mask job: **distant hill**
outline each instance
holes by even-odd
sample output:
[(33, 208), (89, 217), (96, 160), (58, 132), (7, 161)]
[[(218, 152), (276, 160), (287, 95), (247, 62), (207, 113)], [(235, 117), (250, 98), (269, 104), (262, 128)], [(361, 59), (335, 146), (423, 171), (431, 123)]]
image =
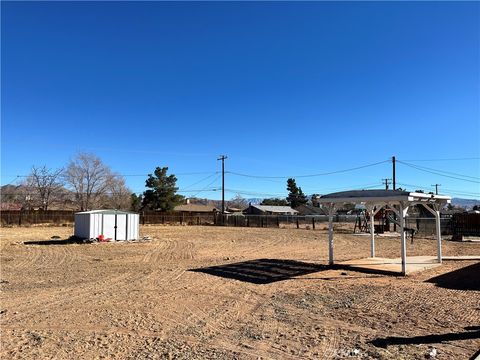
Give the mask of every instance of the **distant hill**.
[(480, 207), (480, 200), (476, 199), (470, 199), (456, 198), (452, 198), (452, 205), (456, 206), (457, 207), (461, 207), (467, 210), (470, 210), (474, 207), (472, 206), (479, 205)]

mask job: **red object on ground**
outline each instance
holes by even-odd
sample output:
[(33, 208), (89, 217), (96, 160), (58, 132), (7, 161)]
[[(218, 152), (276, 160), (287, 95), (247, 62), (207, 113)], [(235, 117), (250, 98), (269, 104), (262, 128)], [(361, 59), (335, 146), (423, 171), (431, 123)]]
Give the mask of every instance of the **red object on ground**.
[(104, 235), (100, 235), (99, 234), (98, 239), (100, 242), (104, 241)]

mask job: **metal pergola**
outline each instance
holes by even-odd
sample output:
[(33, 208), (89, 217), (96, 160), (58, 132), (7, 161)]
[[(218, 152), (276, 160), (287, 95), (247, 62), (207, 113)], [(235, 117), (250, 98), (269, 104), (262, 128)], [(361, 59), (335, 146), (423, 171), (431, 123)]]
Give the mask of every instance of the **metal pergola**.
[(436, 223), (437, 255), (438, 264), (442, 262), (440, 215), (440, 209), (452, 201), (449, 196), (411, 192), (400, 190), (354, 190), (334, 193), (322, 196), (317, 201), (328, 208), (329, 224), (329, 264), (334, 265), (333, 230), (333, 217), (339, 206), (349, 203), (364, 205), (370, 217), (371, 257), (375, 257), (375, 250), (374, 217), (382, 208), (389, 208), (397, 215), (400, 226), (402, 275), (406, 275), (406, 247), (405, 224), (405, 217), (410, 206), (421, 205), (434, 215)]

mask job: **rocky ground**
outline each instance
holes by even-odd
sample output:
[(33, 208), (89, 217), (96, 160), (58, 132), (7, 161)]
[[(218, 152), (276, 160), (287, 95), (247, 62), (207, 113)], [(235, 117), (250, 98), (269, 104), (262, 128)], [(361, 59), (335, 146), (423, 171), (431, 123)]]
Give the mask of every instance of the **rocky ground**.
[[(1, 254), (0, 295), (1, 357), (7, 359), (97, 359), (338, 359), (347, 358), (370, 359), (469, 359), (480, 347), (480, 263), (473, 261), (447, 261), (440, 267), (405, 277), (329, 268), (325, 266), (328, 252), (325, 230), (158, 226), (141, 227), (142, 236), (149, 235), (152, 240), (126, 243), (26, 245), (25, 241), (44, 241), (56, 236), (66, 240), (72, 233), (72, 227), (1, 228)], [(335, 254), (340, 259), (360, 258), (369, 256), (369, 238), (345, 232), (335, 236)], [(443, 255), (480, 255), (480, 244), (444, 241)], [(377, 255), (383, 257), (399, 257), (399, 237), (377, 238)], [(435, 239), (416, 239), (407, 249), (408, 255), (436, 255)]]

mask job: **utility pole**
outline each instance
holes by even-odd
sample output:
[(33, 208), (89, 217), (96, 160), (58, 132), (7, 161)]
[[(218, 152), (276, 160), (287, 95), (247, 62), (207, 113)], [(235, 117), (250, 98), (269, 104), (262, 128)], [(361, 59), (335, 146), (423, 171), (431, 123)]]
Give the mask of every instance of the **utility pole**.
[(391, 179), (387, 178), (383, 178), (385, 179), (382, 179), (382, 183), (385, 184), (385, 190), (389, 190), (388, 189)]
[(393, 190), (396, 190), (396, 160), (395, 156), (392, 156), (392, 176), (393, 186)]
[(224, 189), (225, 191), (224, 182), (224, 160), (227, 159), (227, 156), (223, 155), (219, 155), (221, 156), (216, 160), (221, 160), (222, 162), (222, 208), (221, 210), (222, 216), (225, 212), (225, 204)]
[(438, 195), (438, 187), (442, 185), (440, 184), (434, 184), (430, 186), (435, 186), (435, 194)]

